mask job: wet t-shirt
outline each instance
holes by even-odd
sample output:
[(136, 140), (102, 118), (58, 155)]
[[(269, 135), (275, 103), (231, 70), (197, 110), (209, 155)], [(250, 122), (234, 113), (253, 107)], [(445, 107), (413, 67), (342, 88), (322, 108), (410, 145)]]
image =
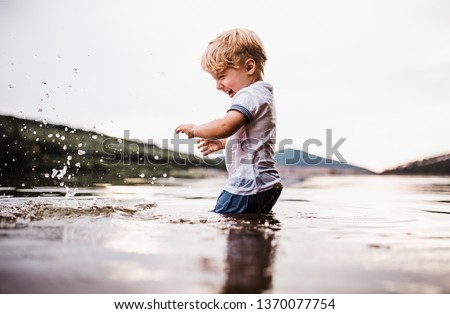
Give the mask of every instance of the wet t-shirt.
[(226, 164), (229, 176), (225, 190), (233, 194), (242, 195), (249, 195), (261, 192), (270, 189), (277, 183), (281, 183), (279, 175), (275, 168), (276, 119), (275, 105), (274, 101), (272, 85), (263, 81), (258, 81), (245, 88), (242, 89), (233, 97), (232, 104), (229, 110), (236, 110), (245, 115), (247, 119), (246, 124), (241, 127), (236, 133), (227, 139), (225, 156), (226, 160)]

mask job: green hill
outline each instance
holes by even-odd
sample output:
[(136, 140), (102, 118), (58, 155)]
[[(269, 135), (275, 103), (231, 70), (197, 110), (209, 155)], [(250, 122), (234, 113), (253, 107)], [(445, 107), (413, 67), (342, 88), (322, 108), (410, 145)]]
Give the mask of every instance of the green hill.
[(162, 149), (156, 145), (117, 138), (94, 132), (38, 121), (0, 115), (0, 186), (37, 186), (48, 185), (87, 186), (99, 183), (123, 184), (130, 183), (152, 183), (156, 178), (167, 177), (198, 177), (205, 173), (205, 169), (225, 169), (223, 160), (218, 159), (207, 161), (195, 156), (176, 152), (168, 149)]
[(399, 166), (393, 169), (386, 170), (381, 174), (395, 174), (418, 175), (450, 175), (450, 154), (446, 154), (440, 156), (429, 158), (408, 163), (409, 164)]

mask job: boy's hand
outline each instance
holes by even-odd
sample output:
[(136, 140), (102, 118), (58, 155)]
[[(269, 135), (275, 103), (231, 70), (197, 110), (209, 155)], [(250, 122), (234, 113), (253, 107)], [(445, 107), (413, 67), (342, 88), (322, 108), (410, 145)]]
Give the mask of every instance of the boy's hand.
[(194, 124), (181, 124), (183, 125), (179, 125), (175, 130), (175, 131), (177, 134), (181, 132), (187, 135), (189, 139), (193, 138), (195, 136), (194, 132), (194, 128), (197, 126)]
[(224, 149), (226, 139), (200, 139), (196, 142), (199, 143), (198, 148), (203, 155), (203, 156), (207, 156), (210, 154), (220, 150)]

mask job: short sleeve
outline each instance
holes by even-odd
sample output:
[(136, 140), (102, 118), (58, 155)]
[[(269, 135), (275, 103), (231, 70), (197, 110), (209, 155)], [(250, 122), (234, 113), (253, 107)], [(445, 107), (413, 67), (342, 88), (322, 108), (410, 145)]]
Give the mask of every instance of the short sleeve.
[(234, 110), (238, 111), (245, 115), (247, 119), (247, 123), (248, 123), (253, 119), (258, 103), (256, 97), (247, 91), (242, 91), (235, 95), (233, 99), (232, 104), (229, 110), (227, 111)]

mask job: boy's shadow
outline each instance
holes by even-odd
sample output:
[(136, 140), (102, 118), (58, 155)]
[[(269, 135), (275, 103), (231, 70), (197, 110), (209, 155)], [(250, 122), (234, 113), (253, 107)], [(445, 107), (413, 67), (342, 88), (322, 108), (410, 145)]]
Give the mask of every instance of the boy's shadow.
[(274, 218), (273, 212), (266, 214), (249, 214), (227, 215), (228, 220), (231, 225), (228, 236), (227, 251), (227, 256), (226, 260), (227, 264), (227, 278), (221, 293), (261, 293), (270, 289), (272, 285), (272, 276), (275, 253), (275, 233), (279, 228), (280, 222)]

